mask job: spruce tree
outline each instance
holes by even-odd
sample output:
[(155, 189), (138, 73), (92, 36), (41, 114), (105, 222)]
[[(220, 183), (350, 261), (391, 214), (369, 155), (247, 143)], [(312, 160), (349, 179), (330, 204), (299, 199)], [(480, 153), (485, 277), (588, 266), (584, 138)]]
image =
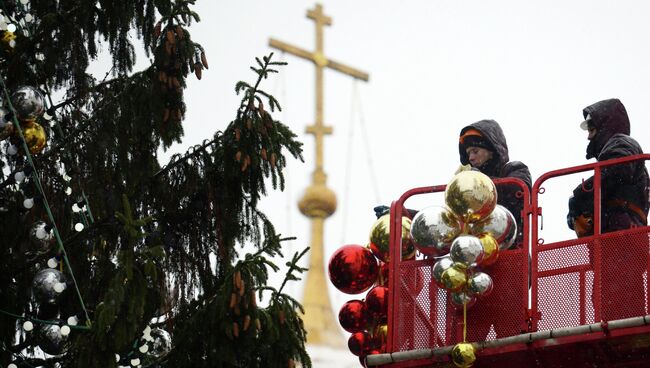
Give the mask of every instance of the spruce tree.
[[(282, 291), (286, 283), (297, 279), (304, 270), (296, 265), (307, 249), (294, 255), (282, 284), (277, 289), (269, 285), (269, 275), (280, 270), (273, 260), (282, 255), (283, 238), (257, 206), (270, 183), (275, 190), (284, 186), (283, 172), (288, 158), (301, 159), (301, 144), (287, 127), (271, 116), (280, 106), (275, 98), (260, 89), (260, 83), (283, 64), (272, 61), (272, 54), (254, 61), (252, 83), (239, 82), (234, 89), (242, 98), (240, 106), (233, 106), (233, 121), (200, 144), (160, 166), (156, 152), (182, 140), (185, 108), (183, 94), (188, 76), (200, 79), (208, 64), (205, 52), (190, 34), (191, 24), (200, 18), (191, 8), (195, 0), (0, 0), (0, 74), (2, 102), (0, 140), (0, 367), (202, 367), (290, 367), (297, 363), (309, 368), (311, 364), (305, 350), (305, 331), (299, 316), (300, 304)], [(87, 72), (102, 47), (111, 57), (111, 69), (102, 79)], [(153, 62), (142, 70), (134, 71), (136, 49), (141, 46)], [(43, 96), (44, 112), (22, 100), (20, 91)]]

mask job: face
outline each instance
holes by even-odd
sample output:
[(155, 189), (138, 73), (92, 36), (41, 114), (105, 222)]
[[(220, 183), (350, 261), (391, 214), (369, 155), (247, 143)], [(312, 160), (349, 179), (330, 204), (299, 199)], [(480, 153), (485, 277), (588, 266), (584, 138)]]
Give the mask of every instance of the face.
[(472, 167), (479, 168), (481, 167), (488, 161), (492, 158), (493, 154), (492, 152), (484, 148), (480, 147), (469, 147), (465, 150), (469, 158), (469, 161)]
[(592, 140), (595, 136), (597, 132), (597, 129), (595, 127), (591, 126), (589, 126), (587, 131), (588, 133), (588, 140)]

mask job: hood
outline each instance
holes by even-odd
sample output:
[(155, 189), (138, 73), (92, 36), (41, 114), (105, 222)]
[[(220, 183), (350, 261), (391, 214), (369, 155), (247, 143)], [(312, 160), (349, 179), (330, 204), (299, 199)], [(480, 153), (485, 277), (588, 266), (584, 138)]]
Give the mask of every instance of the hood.
[[(501, 128), (497, 122), (493, 120), (482, 120), (464, 127), (461, 131), (459, 136), (462, 136), (468, 129), (475, 129), (479, 131), (485, 140), (486, 140), (493, 146), (493, 158), (480, 170), (490, 176), (496, 175), (500, 170), (509, 160), (508, 148), (505, 136)], [(459, 142), (459, 148), (460, 160), (463, 165), (469, 164), (469, 158), (466, 152), (466, 147)]]
[(628, 116), (625, 108), (619, 99), (608, 99), (597, 102), (583, 109), (583, 117), (586, 119), (589, 114), (590, 118), (590, 125), (592, 125), (598, 130), (593, 139), (590, 141), (586, 151), (586, 158), (589, 159), (598, 156), (607, 141), (615, 134), (621, 134), (630, 135), (630, 125)]

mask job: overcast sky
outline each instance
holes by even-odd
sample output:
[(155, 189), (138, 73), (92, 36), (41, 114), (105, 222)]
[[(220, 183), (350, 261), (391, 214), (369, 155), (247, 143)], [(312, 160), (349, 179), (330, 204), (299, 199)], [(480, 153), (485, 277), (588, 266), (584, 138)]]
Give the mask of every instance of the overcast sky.
[[(409, 188), (448, 183), (459, 163), (457, 141), (461, 127), (486, 117), (500, 122), (508, 140), (511, 160), (521, 160), (529, 166), (534, 180), (549, 170), (585, 163), (586, 133), (577, 126), (582, 120), (582, 108), (601, 99), (619, 97), (626, 106), (632, 123), (632, 134), (646, 150), (650, 145), (650, 42), (649, 1), (573, 0), (551, 0), (540, 2), (509, 0), (426, 0), (413, 1), (326, 0), (320, 2), (334, 23), (325, 30), (325, 56), (370, 73), (370, 82), (355, 82), (349, 77), (333, 70), (325, 71), (325, 123), (334, 127), (334, 134), (325, 139), (325, 165), (329, 187), (338, 194), (338, 211), (326, 222), (325, 257), (345, 243), (366, 244), (368, 232), (375, 219), (372, 209), (377, 204), (389, 204)], [(211, 67), (200, 82), (191, 77), (186, 97), (188, 108), (185, 141), (171, 150), (178, 153), (221, 130), (234, 118), (239, 99), (233, 91), (237, 80), (253, 81), (254, 75), (248, 68), (257, 56), (269, 55), (268, 39), (272, 37), (311, 51), (315, 46), (315, 26), (305, 13), (315, 5), (315, 1), (277, 0), (201, 1), (196, 6), (203, 20), (191, 28), (192, 37), (206, 48)], [(262, 204), (281, 233), (299, 237), (292, 245), (294, 252), (309, 244), (309, 221), (298, 212), (296, 202), (310, 182), (314, 163), (314, 137), (304, 135), (305, 126), (314, 122), (314, 66), (310, 62), (276, 51), (276, 59), (289, 62), (277, 78), (266, 81), (261, 87), (278, 98), (284, 109), (273, 116), (292, 128), (304, 143), (305, 163), (292, 163), (287, 170), (287, 191), (273, 195)], [(544, 208), (544, 236), (548, 241), (572, 237), (565, 224), (566, 199), (583, 174), (555, 185), (549, 184), (541, 203)], [(342, 303), (353, 298), (330, 287), (330, 295), (337, 312)], [(414, 208), (443, 203), (442, 197), (429, 197), (426, 201), (413, 204)], [(370, 141), (369, 151), (365, 148), (364, 138)], [(300, 286), (291, 290), (301, 296)]]

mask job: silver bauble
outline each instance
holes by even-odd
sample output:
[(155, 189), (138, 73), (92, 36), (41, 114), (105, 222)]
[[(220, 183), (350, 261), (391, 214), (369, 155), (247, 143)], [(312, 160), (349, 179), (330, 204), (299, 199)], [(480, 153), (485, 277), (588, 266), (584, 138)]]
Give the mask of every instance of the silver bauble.
[(461, 226), (457, 218), (448, 208), (440, 206), (430, 206), (419, 211), (412, 220), (410, 234), (414, 244), (421, 253), (430, 256), (440, 256), (448, 253), (453, 239), (461, 232)]
[(11, 101), (18, 118), (23, 121), (34, 120), (44, 113), (45, 109), (45, 99), (41, 92), (36, 88), (29, 86), (21, 86), (15, 90), (11, 97)]
[(450, 250), (451, 259), (455, 262), (462, 263), (466, 267), (470, 267), (473, 263), (478, 263), (482, 260), (484, 253), (483, 247), (478, 237), (468, 235), (460, 235), (452, 243)]
[(52, 250), (53, 246), (53, 234), (46, 229), (46, 223), (42, 221), (38, 221), (32, 225), (29, 234), (30, 243), (29, 244), (29, 248), (25, 251), (26, 255), (41, 255), (47, 253)]
[(467, 290), (470, 295), (476, 295), (474, 296), (484, 297), (490, 294), (493, 289), (493, 281), (491, 277), (487, 274), (482, 272), (477, 272), (470, 276), (467, 285)]
[(512, 213), (508, 209), (501, 205), (497, 205), (490, 215), (485, 219), (477, 223), (472, 225), (471, 232), (477, 236), (486, 233), (492, 235), (498, 243), (501, 250), (510, 248), (513, 244), (517, 236), (517, 223)]
[(167, 331), (160, 328), (153, 328), (150, 333), (150, 334), (153, 339), (151, 343), (151, 347), (147, 353), (155, 358), (159, 358), (165, 356), (171, 349), (172, 345), (171, 336)]
[(458, 291), (460, 292), (452, 292), (451, 295), (451, 300), (454, 305), (461, 308), (466, 304), (468, 308), (472, 307), (476, 302), (476, 297), (469, 295), (462, 291)]
[[(57, 304), (61, 296), (67, 287), (66, 281), (67, 277), (61, 272), (57, 270), (49, 268), (46, 268), (39, 271), (34, 277), (32, 287), (33, 294), (37, 302), (40, 303)], [(62, 288), (62, 292), (56, 292)]]
[(56, 325), (42, 324), (38, 330), (38, 344), (42, 351), (50, 355), (59, 355), (65, 353), (68, 348), (68, 336), (62, 336), (60, 326)]
[(454, 263), (448, 255), (438, 258), (432, 269), (432, 277), (438, 286), (443, 287), (442, 276), (443, 272), (452, 267), (453, 263)]

